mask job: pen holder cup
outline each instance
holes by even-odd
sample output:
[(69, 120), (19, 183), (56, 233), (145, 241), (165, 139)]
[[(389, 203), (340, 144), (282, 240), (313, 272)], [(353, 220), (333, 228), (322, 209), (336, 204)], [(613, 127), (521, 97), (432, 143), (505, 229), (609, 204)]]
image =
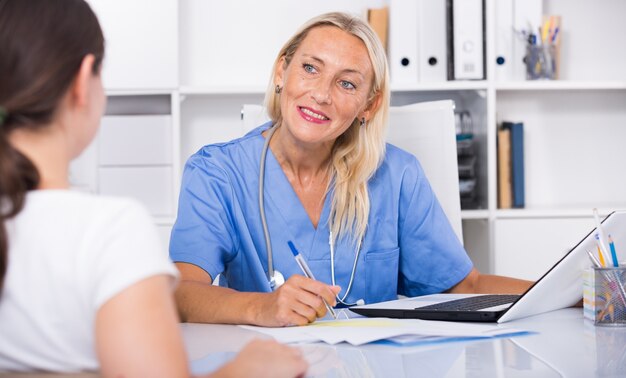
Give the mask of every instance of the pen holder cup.
[(526, 78), (529, 80), (553, 80), (557, 78), (558, 57), (557, 50), (555, 45), (527, 45), (525, 60), (526, 66)]
[(585, 316), (593, 320), (595, 325), (600, 326), (626, 326), (626, 267), (622, 267), (613, 268), (595, 268), (585, 271), (583, 278), (583, 300)]

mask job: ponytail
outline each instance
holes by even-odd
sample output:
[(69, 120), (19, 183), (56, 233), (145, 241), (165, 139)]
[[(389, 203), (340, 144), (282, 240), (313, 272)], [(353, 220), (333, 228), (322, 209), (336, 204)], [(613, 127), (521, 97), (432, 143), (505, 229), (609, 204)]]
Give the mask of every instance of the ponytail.
[(40, 177), (38, 171), (32, 162), (16, 149), (8, 142), (6, 132), (3, 130), (2, 119), (0, 119), (0, 295), (1, 295), (5, 277), (8, 266), (8, 238), (6, 226), (6, 221), (19, 213), (23, 208), (27, 191), (35, 189), (39, 185)]

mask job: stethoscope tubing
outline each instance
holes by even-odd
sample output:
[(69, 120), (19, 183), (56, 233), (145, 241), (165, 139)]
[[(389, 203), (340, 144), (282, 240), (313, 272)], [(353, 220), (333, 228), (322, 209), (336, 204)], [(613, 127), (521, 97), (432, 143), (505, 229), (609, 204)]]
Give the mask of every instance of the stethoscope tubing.
[(272, 290), (274, 290), (275, 286), (273, 258), (273, 252), (265, 213), (264, 202), (264, 190), (265, 168), (266, 158), (270, 140), (277, 128), (272, 126), (269, 130), (264, 144), (260, 163), (259, 178), (259, 207), (262, 226), (264, 234), (267, 255), (268, 275), (268, 281)]
[[(260, 216), (265, 240), (267, 256), (267, 265), (268, 269), (267, 276), (268, 282), (272, 290), (275, 290), (282, 282), (278, 286), (276, 283), (276, 276), (282, 277), (281, 273), (274, 270), (273, 258), (273, 254), (267, 220), (266, 219), (264, 203), (264, 191), (265, 169), (266, 159), (270, 141), (278, 126), (272, 126), (268, 131), (261, 154), (259, 173), (259, 204)], [(345, 301), (352, 288), (358, 260), (361, 248), (361, 242), (359, 242), (351, 273), (350, 280), (346, 291), (343, 297), (336, 296), (337, 300), (342, 304), (348, 306), (358, 305), (361, 300), (354, 303), (346, 303)], [(335, 285), (334, 256), (334, 245), (331, 231), (329, 235), (329, 242), (331, 254), (331, 273), (332, 285)], [(284, 282), (284, 278), (279, 279)]]

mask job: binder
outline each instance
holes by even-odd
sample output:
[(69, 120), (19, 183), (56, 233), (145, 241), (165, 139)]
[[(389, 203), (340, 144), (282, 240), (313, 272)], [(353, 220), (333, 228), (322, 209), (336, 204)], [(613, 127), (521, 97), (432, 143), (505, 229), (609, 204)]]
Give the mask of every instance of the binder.
[(542, 21), (543, 8), (542, 5), (542, 0), (513, 0), (513, 25), (515, 31), (512, 40), (513, 47), (512, 72), (511, 80), (520, 81), (526, 80), (526, 67), (524, 59), (526, 54), (527, 40), (522, 36), (522, 32), (537, 34)]
[(495, 79), (498, 81), (510, 81), (513, 77), (513, 41), (516, 37), (514, 30), (513, 17), (513, 4), (514, 0), (500, 0), (495, 3)]
[(523, 123), (519, 122), (517, 123), (503, 122), (503, 128), (510, 130), (511, 152), (511, 170), (513, 199), (513, 208), (523, 208), (525, 205), (525, 191), (524, 168), (524, 146)]
[(419, 79), (419, 39), (418, 35), (419, 31), (419, 3), (413, 0), (409, 1), (405, 0), (390, 0), (389, 7), (389, 53), (391, 85), (409, 85), (418, 83)]
[(419, 64), (419, 79), (423, 82), (441, 82), (447, 80), (446, 21), (446, 0), (418, 0), (419, 4), (419, 55), (420, 59)]
[(457, 80), (465, 80), (470, 79), (479, 80), (484, 79), (485, 75), (484, 54), (484, 11), (483, 0), (447, 0), (451, 2), (452, 42), (452, 79)]

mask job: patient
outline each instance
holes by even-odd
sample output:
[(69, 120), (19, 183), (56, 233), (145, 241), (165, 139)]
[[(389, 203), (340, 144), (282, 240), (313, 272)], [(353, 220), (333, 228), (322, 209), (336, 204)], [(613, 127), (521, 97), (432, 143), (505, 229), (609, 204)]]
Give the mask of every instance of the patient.
[[(68, 163), (83, 151), (96, 134), (106, 101), (99, 72), (105, 50), (103, 36), (95, 15), (83, 0), (0, 0), (0, 350), (0, 371), (53, 371), (72, 372), (100, 370), (102, 375), (120, 377), (176, 377), (189, 375), (188, 366), (172, 295), (178, 273), (161, 247), (150, 216), (141, 206), (130, 200), (97, 196), (69, 191)], [(258, 376), (287, 377), (305, 374), (306, 365), (299, 351), (272, 341), (253, 341), (233, 360), (214, 374), (221, 376)]]

